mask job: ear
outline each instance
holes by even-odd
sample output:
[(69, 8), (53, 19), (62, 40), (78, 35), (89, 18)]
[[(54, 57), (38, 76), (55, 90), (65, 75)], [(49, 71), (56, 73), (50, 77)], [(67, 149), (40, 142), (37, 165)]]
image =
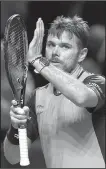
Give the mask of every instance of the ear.
[(83, 61), (86, 57), (88, 52), (88, 49), (86, 48), (82, 48), (84, 49), (81, 49), (78, 60), (79, 63)]

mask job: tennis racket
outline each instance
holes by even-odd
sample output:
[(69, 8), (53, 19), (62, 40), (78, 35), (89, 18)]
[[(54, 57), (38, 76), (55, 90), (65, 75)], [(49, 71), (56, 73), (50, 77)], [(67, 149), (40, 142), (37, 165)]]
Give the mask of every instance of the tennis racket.
[[(17, 102), (20, 107), (23, 107), (24, 105), (25, 96), (25, 92), (27, 77), (28, 65), (27, 58), (28, 44), (27, 33), (24, 21), (22, 17), (18, 14), (14, 14), (8, 19), (5, 27), (4, 38), (4, 53), (5, 63), (5, 67), (7, 74), (8, 80), (11, 87), (14, 98)], [(19, 139), (20, 155), (20, 165), (22, 166), (26, 166), (30, 164), (28, 156), (28, 150), (27, 137), (27, 133), (26, 126), (21, 124), (20, 125), (18, 128)]]

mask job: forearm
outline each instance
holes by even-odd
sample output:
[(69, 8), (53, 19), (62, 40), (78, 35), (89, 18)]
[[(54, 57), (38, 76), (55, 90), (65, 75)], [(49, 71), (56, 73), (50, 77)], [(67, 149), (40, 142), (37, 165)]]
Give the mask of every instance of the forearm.
[[(65, 96), (74, 103), (79, 106), (84, 106), (87, 104), (85, 103), (89, 94), (89, 90), (87, 86), (81, 82), (71, 75), (66, 73), (52, 65), (51, 63), (49, 66), (45, 67), (41, 70), (41, 75), (43, 76), (50, 82)], [(34, 64), (35, 68), (38, 69), (39, 69), (39, 63), (36, 62), (38, 62), (37, 60)]]

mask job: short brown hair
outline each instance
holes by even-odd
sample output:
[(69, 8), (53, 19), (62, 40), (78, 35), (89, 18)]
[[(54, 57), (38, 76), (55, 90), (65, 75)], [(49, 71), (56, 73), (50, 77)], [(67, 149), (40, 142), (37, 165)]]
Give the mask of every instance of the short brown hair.
[(81, 43), (82, 47), (87, 47), (89, 34), (89, 27), (86, 21), (82, 21), (84, 20), (80, 17), (76, 15), (75, 16), (71, 18), (72, 17), (67, 17), (59, 16), (52, 22), (49, 30), (48, 31), (48, 35), (51, 34), (55, 35), (54, 36), (56, 35), (57, 37), (61, 37), (59, 36), (64, 32), (62, 31), (67, 31), (73, 35), (73, 34), (77, 36)]

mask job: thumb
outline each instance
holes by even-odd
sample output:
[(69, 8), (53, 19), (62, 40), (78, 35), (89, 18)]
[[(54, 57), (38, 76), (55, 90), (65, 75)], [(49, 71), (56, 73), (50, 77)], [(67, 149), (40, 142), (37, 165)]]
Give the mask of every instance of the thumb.
[(38, 35), (37, 29), (34, 30), (34, 35), (32, 41), (34, 44), (36, 43)]
[(29, 113), (29, 107), (25, 106), (24, 105), (23, 110), (27, 113)]
[(30, 119), (29, 114), (29, 107), (25, 106), (24, 105), (23, 109), (28, 119)]
[(17, 106), (17, 101), (15, 100), (13, 100), (11, 101), (12, 105)]
[(37, 36), (37, 29), (36, 31), (35, 29), (33, 38), (29, 45), (29, 47), (33, 47), (37, 42), (37, 38), (38, 34)]

